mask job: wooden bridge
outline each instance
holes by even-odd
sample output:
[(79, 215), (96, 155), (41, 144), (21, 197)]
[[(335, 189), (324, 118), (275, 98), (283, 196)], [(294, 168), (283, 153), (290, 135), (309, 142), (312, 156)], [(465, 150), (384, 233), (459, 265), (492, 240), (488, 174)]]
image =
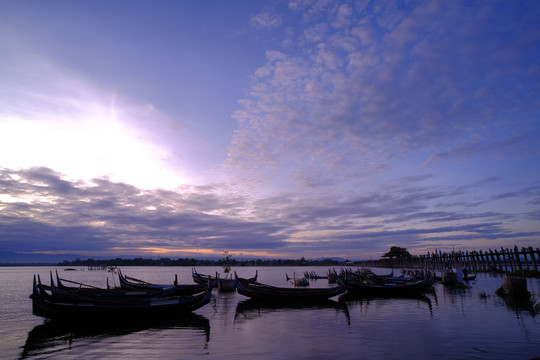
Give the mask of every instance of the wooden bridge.
[(359, 261), (360, 266), (373, 267), (398, 268), (427, 268), (437, 270), (443, 270), (448, 268), (465, 267), (472, 271), (479, 272), (510, 272), (526, 270), (531, 270), (538, 271), (540, 263), (540, 249), (531, 247), (518, 249), (516, 245), (513, 249), (504, 249), (496, 250), (489, 249), (486, 251), (457, 251), (447, 252), (437, 251), (423, 255), (414, 255), (411, 257), (373, 260)]

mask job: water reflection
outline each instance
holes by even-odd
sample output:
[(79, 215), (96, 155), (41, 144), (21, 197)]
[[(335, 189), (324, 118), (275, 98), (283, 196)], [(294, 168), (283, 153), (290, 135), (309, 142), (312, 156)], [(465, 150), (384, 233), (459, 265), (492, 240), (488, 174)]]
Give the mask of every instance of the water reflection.
[(196, 330), (205, 335), (205, 346), (206, 348), (210, 340), (210, 324), (208, 318), (193, 313), (181, 318), (168, 318), (164, 317), (124, 319), (120, 322), (92, 321), (93, 320), (83, 322), (72, 320), (60, 319), (46, 320), (43, 324), (36, 326), (29, 332), (21, 353), (19, 359), (24, 359), (45, 354), (49, 355), (67, 349), (71, 349), (75, 342), (79, 340), (121, 336), (149, 330), (180, 329), (189, 329)]
[(536, 302), (530, 293), (525, 294), (521, 295), (514, 295), (506, 294), (500, 292), (496, 292), (496, 295), (504, 301), (505, 305), (508, 310), (514, 312), (518, 316), (521, 314), (528, 314), (534, 317), (540, 313), (540, 303)]
[[(429, 311), (431, 318), (433, 315), (433, 308), (432, 299), (426, 295), (429, 293), (411, 293), (407, 294), (387, 295), (356, 294), (354, 293), (347, 293), (339, 297), (339, 301), (352, 305), (368, 306), (371, 302), (380, 302), (397, 300), (408, 301), (416, 301), (417, 303), (421, 303), (426, 304)], [(437, 297), (435, 292), (431, 292), (435, 303), (437, 303)]]
[(280, 311), (314, 310), (327, 309), (333, 309), (344, 314), (348, 325), (350, 325), (350, 316), (348, 307), (346, 303), (329, 300), (310, 302), (281, 302), (250, 299), (239, 302), (237, 305), (235, 316), (235, 320), (245, 319), (249, 319), (262, 316), (262, 314), (270, 313)]

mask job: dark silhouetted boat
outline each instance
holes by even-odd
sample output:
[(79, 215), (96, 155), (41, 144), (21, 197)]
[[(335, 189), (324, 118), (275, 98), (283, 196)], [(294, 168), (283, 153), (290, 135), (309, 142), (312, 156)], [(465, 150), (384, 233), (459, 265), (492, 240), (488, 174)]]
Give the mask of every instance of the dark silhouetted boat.
[[(170, 288), (172, 284), (155, 284), (151, 283), (135, 278), (127, 276), (122, 273), (120, 269), (118, 269), (118, 273), (120, 285), (123, 289), (140, 290), (162, 290)], [(190, 295), (198, 293), (205, 290), (208, 286), (208, 278), (205, 282), (198, 284), (178, 284), (177, 275), (175, 275), (174, 285), (175, 287), (174, 295)], [(212, 284), (212, 287), (216, 287), (215, 279)]]
[[(235, 279), (224, 279), (220, 278), (219, 274), (217, 272), (215, 277), (203, 274), (198, 273), (193, 267), (192, 270), (192, 276), (195, 283), (202, 284), (206, 284), (210, 281), (212, 281), (213, 287), (217, 286), (219, 290), (228, 291), (234, 291), (236, 287), (236, 283)], [(258, 277), (258, 272), (257, 270), (255, 276), (247, 280), (252, 282), (256, 282)]]
[(239, 278), (235, 272), (236, 286), (237, 292), (242, 295), (255, 299), (267, 299), (289, 301), (312, 301), (328, 299), (335, 296), (342, 294), (346, 291), (346, 284), (342, 283), (340, 286), (328, 288), (293, 288), (277, 287), (252, 281), (249, 279)]
[(105, 319), (124, 317), (138, 317), (168, 314), (172, 317), (176, 314), (190, 312), (204, 306), (210, 301), (211, 293), (211, 287), (209, 286), (199, 293), (191, 295), (175, 295), (174, 290), (151, 290), (158, 292), (150, 294), (144, 291), (133, 291), (122, 289), (115, 291), (115, 289), (87, 289), (80, 291), (69, 289), (63, 289), (53, 284), (49, 286), (42, 284), (40, 277), (34, 275), (32, 295), (31, 294), (33, 314), (39, 316), (47, 318), (76, 318), (80, 317), (89, 318), (99, 317)]
[(426, 272), (420, 277), (389, 277), (373, 276), (368, 273), (361, 273), (349, 274), (346, 279), (347, 291), (354, 293), (367, 294), (380, 294), (389, 295), (409, 293), (420, 292), (432, 286), (435, 280), (434, 272)]

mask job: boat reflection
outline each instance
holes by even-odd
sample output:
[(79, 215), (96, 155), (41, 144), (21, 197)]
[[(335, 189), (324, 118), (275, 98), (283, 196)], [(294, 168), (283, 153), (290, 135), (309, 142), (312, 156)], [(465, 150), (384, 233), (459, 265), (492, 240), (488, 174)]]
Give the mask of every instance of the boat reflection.
[(534, 317), (540, 314), (540, 303), (538, 303), (530, 293), (524, 294), (520, 296), (505, 294), (500, 292), (496, 292), (497, 296), (504, 301), (505, 306), (508, 310), (513, 312), (517, 315), (524, 314), (528, 314)]
[(281, 311), (308, 310), (333, 309), (338, 312), (343, 312), (346, 318), (347, 324), (350, 325), (350, 316), (347, 304), (346, 303), (329, 300), (298, 302), (285, 302), (251, 299), (238, 302), (235, 315), (235, 321), (241, 319), (248, 319), (262, 316), (263, 314)]
[[(415, 301), (418, 303), (422, 303), (426, 304), (429, 310), (430, 316), (433, 316), (433, 308), (432, 299), (426, 294), (429, 294), (425, 292), (423, 293), (414, 293), (406, 294), (386, 295), (362, 294), (351, 293), (347, 293), (339, 297), (339, 302), (343, 302), (352, 305), (359, 305), (368, 304), (372, 302), (381, 301), (396, 300), (409, 301), (407, 300)], [(437, 302), (437, 297), (435, 292), (432, 292), (433, 298), (436, 304)]]
[(19, 359), (24, 359), (50, 353), (64, 349), (71, 349), (74, 344), (77, 340), (92, 338), (121, 336), (148, 330), (175, 329), (188, 329), (197, 330), (204, 334), (205, 338), (205, 348), (210, 340), (210, 324), (208, 319), (198, 314), (191, 313), (181, 318), (168, 317), (140, 318), (136, 318), (124, 319), (120, 322), (109, 322), (96, 320), (94, 321), (90, 320), (83, 322), (65, 319), (59, 319), (45, 320), (43, 324), (34, 327), (28, 334), (27, 338), (20, 355)]

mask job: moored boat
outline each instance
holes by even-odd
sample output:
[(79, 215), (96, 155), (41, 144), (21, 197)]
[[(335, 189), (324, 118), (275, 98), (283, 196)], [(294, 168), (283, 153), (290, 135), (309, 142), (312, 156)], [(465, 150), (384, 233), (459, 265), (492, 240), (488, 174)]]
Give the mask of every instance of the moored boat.
[(347, 289), (349, 292), (367, 294), (398, 294), (412, 292), (416, 292), (422, 290), (426, 288), (424, 280), (412, 281), (400, 284), (398, 283), (378, 284), (366, 283), (361, 281), (355, 280), (347, 281)]
[(338, 286), (329, 288), (293, 288), (277, 287), (252, 281), (249, 279), (239, 278), (235, 272), (236, 286), (237, 292), (242, 295), (255, 299), (267, 299), (289, 301), (311, 301), (328, 299), (335, 296), (343, 294), (346, 290), (346, 284), (344, 283)]
[[(125, 289), (139, 290), (160, 289), (166, 289), (170, 287), (170, 284), (155, 284), (151, 283), (135, 278), (127, 276), (122, 273), (120, 269), (118, 269), (118, 274), (121, 287)], [(175, 288), (174, 295), (189, 295), (193, 294), (198, 293), (205, 290), (208, 286), (208, 278), (205, 283), (197, 284), (178, 284), (178, 279), (176, 274), (175, 277), (174, 284)], [(216, 286), (215, 282), (213, 282), (212, 287)]]
[(102, 318), (106, 319), (111, 318), (168, 314), (172, 316), (176, 314), (190, 312), (204, 306), (210, 301), (211, 293), (210, 285), (202, 292), (192, 295), (181, 296), (168, 294), (163, 296), (151, 295), (126, 295), (126, 292), (112, 293), (105, 290), (98, 294), (88, 291), (78, 292), (67, 289), (61, 289), (55, 286), (43, 285), (39, 276), (34, 276), (33, 289), (31, 296), (33, 313), (38, 316), (49, 318)]
[[(175, 295), (178, 285), (172, 284), (167, 287), (159, 288), (141, 288), (135, 289), (113, 288), (108, 287), (106, 288), (101, 288), (83, 283), (60, 278), (56, 272), (57, 283), (55, 285), (51, 271), (51, 276), (49, 289), (53, 295), (67, 295), (74, 296), (78, 295), (90, 297), (103, 296), (128, 297), (145, 296), (166, 296)], [(64, 282), (76, 285), (77, 286), (67, 286)]]
[(348, 292), (364, 294), (388, 294), (386, 295), (402, 294), (422, 291), (432, 286), (435, 280), (435, 278), (432, 272), (428, 272), (419, 278), (392, 277), (380, 278), (371, 278), (368, 276), (349, 276), (346, 281), (347, 288)]
[[(236, 283), (234, 279), (224, 279), (220, 278), (219, 274), (217, 272), (215, 277), (203, 274), (197, 272), (195, 268), (192, 268), (192, 276), (195, 283), (202, 284), (207, 284), (209, 280), (214, 284), (217, 284), (218, 288), (222, 288), (229, 291), (232, 290), (234, 291)], [(258, 271), (256, 271), (255, 276), (246, 280), (256, 282), (258, 277)]]
[(293, 285), (298, 287), (303, 286), (309, 286), (309, 280), (305, 276), (300, 278), (296, 278), (296, 274), (293, 274), (293, 278), (290, 278), (286, 273), (286, 280), (291, 282)]

